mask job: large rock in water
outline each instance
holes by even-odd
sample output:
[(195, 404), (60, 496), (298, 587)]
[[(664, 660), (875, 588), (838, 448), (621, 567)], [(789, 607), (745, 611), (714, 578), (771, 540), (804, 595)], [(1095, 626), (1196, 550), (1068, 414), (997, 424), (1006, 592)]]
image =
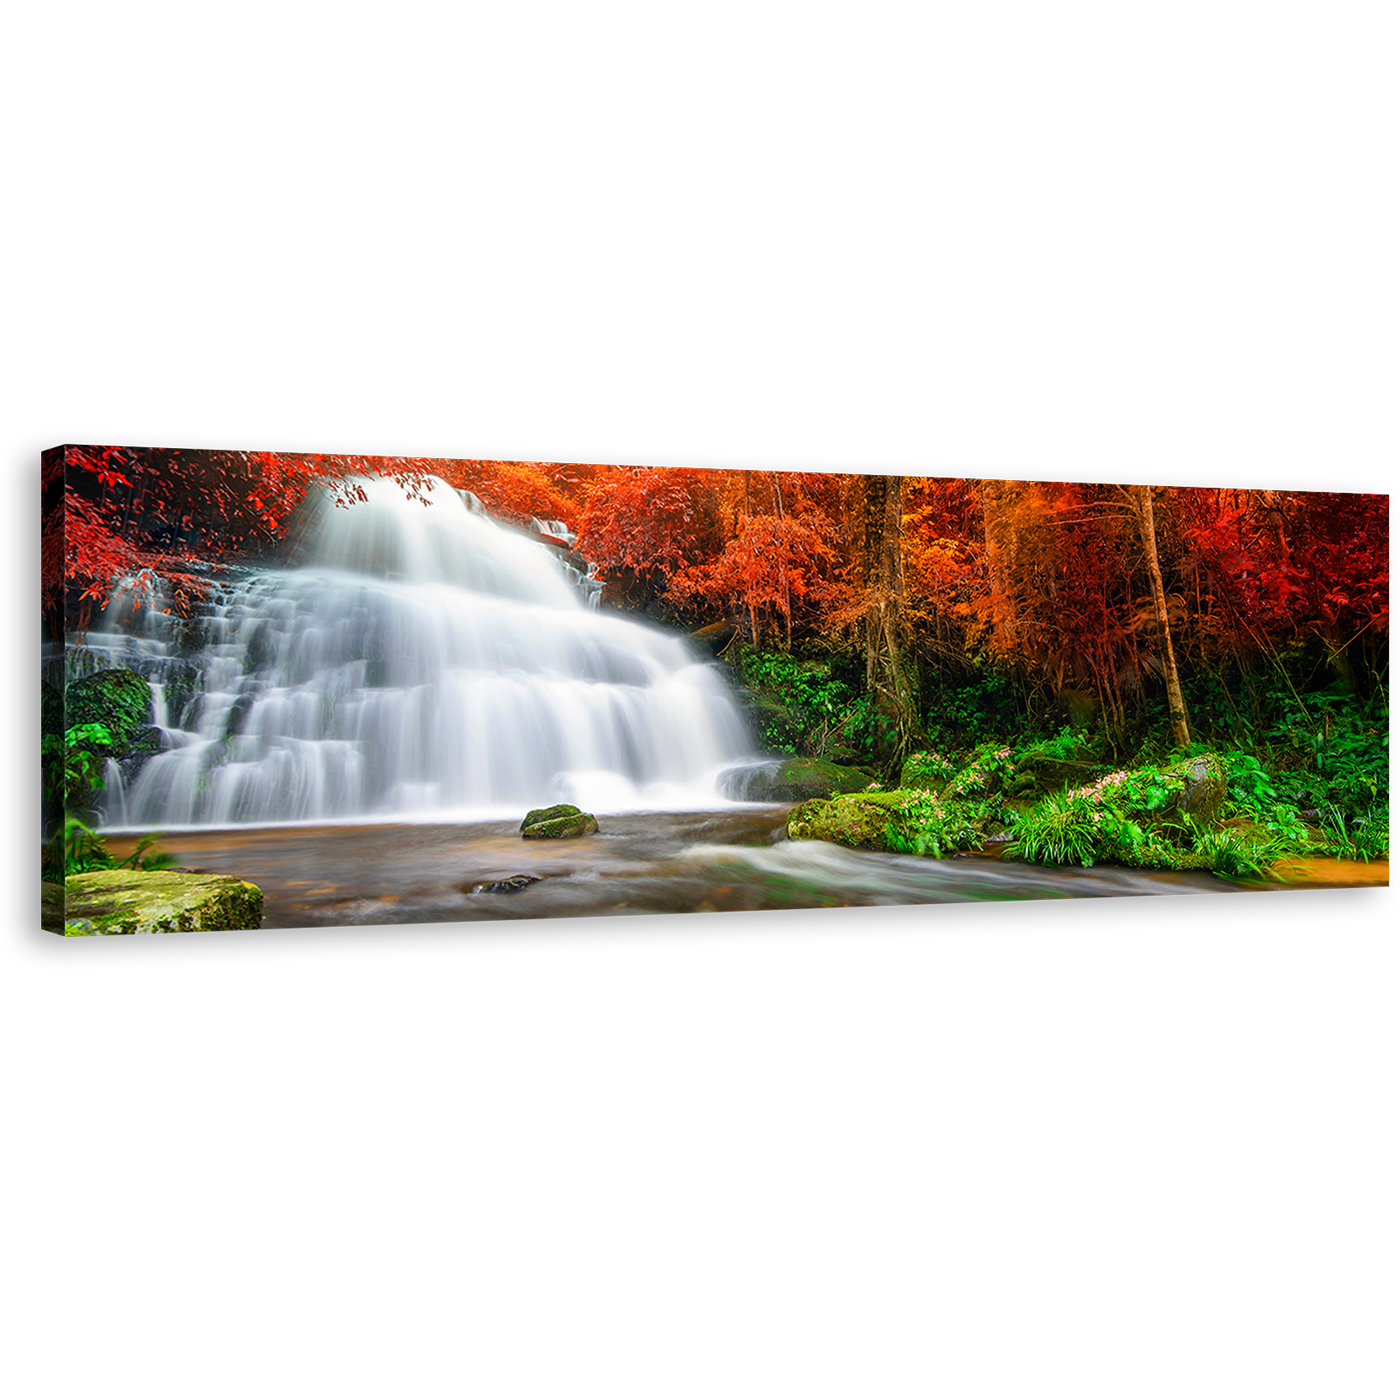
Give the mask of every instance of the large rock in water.
[(734, 799), (756, 802), (801, 802), (816, 798), (829, 798), (832, 794), (863, 791), (873, 783), (872, 773), (818, 759), (794, 757), (782, 761), (741, 770), (732, 770), (721, 779), (726, 795)]
[(527, 814), (521, 825), (520, 834), (524, 839), (562, 839), (580, 837), (596, 833), (599, 828), (595, 817), (570, 804), (559, 804), (550, 808), (533, 810)]
[(159, 871), (110, 870), (71, 876), (65, 880), (63, 922), (58, 930), (71, 935), (151, 934), (172, 932), (259, 928), (262, 920), (263, 894), (256, 886), (232, 876)]

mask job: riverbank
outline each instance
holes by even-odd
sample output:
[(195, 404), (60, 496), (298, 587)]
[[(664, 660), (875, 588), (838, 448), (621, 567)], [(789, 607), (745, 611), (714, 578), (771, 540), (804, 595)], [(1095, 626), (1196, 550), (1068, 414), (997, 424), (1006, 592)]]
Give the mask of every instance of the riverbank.
[[(524, 842), (510, 821), (448, 824), (236, 828), (173, 833), (161, 842), (183, 868), (241, 876), (264, 891), (264, 928), (483, 921), (648, 914), (1186, 894), (1220, 894), (1298, 888), (1298, 883), (1239, 883), (1204, 873), (1144, 871), (1118, 867), (1052, 868), (978, 857), (942, 859), (847, 849), (830, 843), (786, 840), (787, 804), (764, 804), (688, 813), (638, 813), (603, 816), (598, 835), (558, 842)], [(1295, 872), (1312, 888), (1358, 884), (1360, 873), (1313, 861), (1306, 872)], [(518, 875), (534, 877), (517, 890), (472, 892)], [(127, 833), (109, 840), (114, 855), (124, 855), (137, 838)], [(1385, 883), (1389, 873), (1373, 862), (1370, 883)]]

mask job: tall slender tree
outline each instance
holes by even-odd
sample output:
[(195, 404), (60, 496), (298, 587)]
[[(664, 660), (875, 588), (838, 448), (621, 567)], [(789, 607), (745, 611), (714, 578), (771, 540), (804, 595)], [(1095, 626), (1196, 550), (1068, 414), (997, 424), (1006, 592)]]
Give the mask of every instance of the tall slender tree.
[(1176, 662), (1157, 546), (1153, 490), (1151, 486), (1131, 486), (1125, 488), (1133, 507), (1138, 524), (1147, 567), (1152, 586), (1155, 618), (1162, 645), (1162, 664), (1174, 739), (1178, 746), (1183, 748), (1190, 744), (1190, 729)]

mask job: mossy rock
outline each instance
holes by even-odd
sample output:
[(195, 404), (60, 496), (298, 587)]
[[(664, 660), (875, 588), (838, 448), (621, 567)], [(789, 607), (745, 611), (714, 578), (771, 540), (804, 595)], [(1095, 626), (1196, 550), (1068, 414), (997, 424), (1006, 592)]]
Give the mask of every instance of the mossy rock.
[(803, 802), (813, 798), (825, 798), (837, 793), (848, 793), (861, 791), (869, 787), (874, 779), (869, 772), (820, 759), (793, 757), (772, 765), (754, 769), (744, 775), (743, 799), (756, 802)]
[(976, 814), (965, 803), (944, 801), (925, 789), (898, 789), (891, 791), (837, 795), (826, 801), (814, 800), (801, 804), (790, 814), (787, 832), (790, 839), (827, 841), (860, 849), (938, 856), (981, 850), (988, 844), (988, 815)]
[(1100, 756), (1090, 745), (1077, 746), (1069, 756), (1054, 755), (1032, 747), (1016, 762), (1016, 775), (1011, 784), (1012, 790), (1019, 794), (1036, 791), (1047, 792), (1061, 787), (1081, 785), (1091, 780), (1100, 763)]
[(521, 825), (520, 834), (524, 839), (564, 839), (581, 837), (596, 833), (599, 829), (596, 817), (570, 804), (558, 804), (550, 808), (533, 810), (527, 814)]
[(1227, 772), (1223, 761), (1214, 753), (1206, 753), (1183, 761), (1169, 768), (1164, 775), (1183, 780), (1183, 787), (1176, 804), (1179, 811), (1186, 813), (1203, 823), (1213, 823), (1218, 818), (1226, 797), (1227, 785)]
[(63, 884), (47, 881), (43, 881), (41, 887), (41, 927), (48, 931), (59, 933), (63, 932), (65, 911), (65, 888)]
[(150, 686), (144, 677), (128, 669), (113, 669), (94, 673), (68, 685), (64, 697), (67, 728), (93, 723), (105, 725), (112, 736), (112, 744), (105, 749), (108, 755), (120, 758), (124, 756), (137, 738), (151, 725), (153, 715)]
[(891, 814), (884, 805), (869, 800), (863, 796), (827, 799), (812, 799), (801, 804), (789, 814), (787, 833), (791, 840), (827, 841), (855, 848), (880, 850), (887, 849), (887, 831), (891, 824)]
[(263, 894), (255, 885), (230, 876), (164, 871), (109, 870), (69, 876), (64, 885), (64, 932), (71, 936), (81, 934), (116, 935), (259, 928), (262, 920)]

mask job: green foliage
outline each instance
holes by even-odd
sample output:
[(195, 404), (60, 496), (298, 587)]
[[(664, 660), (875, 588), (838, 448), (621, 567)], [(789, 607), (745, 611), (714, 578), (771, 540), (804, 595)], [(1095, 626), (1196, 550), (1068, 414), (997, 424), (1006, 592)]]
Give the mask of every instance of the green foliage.
[(779, 705), (760, 703), (757, 718), (766, 745), (777, 751), (824, 755), (851, 749), (868, 754), (875, 739), (879, 719), (871, 696), (841, 679), (833, 662), (817, 659), (804, 659), (787, 652), (767, 652), (746, 648), (739, 653), (737, 666), (746, 685)]
[(945, 803), (928, 791), (916, 790), (904, 794), (899, 823), (890, 823), (886, 830), (887, 848), (900, 853), (939, 858), (958, 852), (976, 849), (984, 844), (988, 827), (993, 814), (990, 802)]
[(995, 740), (990, 740), (978, 746), (958, 773), (944, 788), (943, 794), (946, 799), (972, 800), (980, 796), (1001, 792), (1015, 771), (1011, 749)]
[(902, 788), (915, 788), (933, 791), (938, 789), (957, 772), (957, 765), (952, 759), (932, 751), (912, 753), (904, 762), (901, 769), (899, 784)]
[(1058, 793), (1049, 796), (1033, 808), (1018, 815), (1013, 829), (1014, 839), (1011, 854), (1018, 859), (1046, 864), (1091, 866), (1108, 856), (1113, 844), (1104, 828), (1106, 821), (1112, 820), (1115, 831), (1122, 819), (1081, 795)]
[(1014, 732), (1024, 727), (1025, 717), (1021, 690), (1012, 674), (1002, 670), (982, 670), (969, 682), (946, 684), (925, 717), (925, 730), (934, 746), (940, 750), (953, 749), (989, 740), (997, 735)]
[(1032, 743), (1023, 747), (1017, 755), (1017, 759), (1030, 755), (1059, 760), (1074, 760), (1090, 745), (1088, 729), (1067, 724), (1056, 734), (1048, 738), (1036, 740)]
[(101, 836), (81, 820), (70, 815), (65, 820), (62, 832), (56, 834), (43, 849), (42, 877), (45, 881), (60, 882), (67, 876), (108, 869), (125, 869), (153, 871), (171, 868), (176, 857), (156, 847), (157, 836), (141, 838), (131, 855), (120, 861), (114, 861)]
[(1334, 806), (1328, 805), (1320, 814), (1319, 845), (1324, 852), (1339, 859), (1365, 862), (1375, 858), (1387, 858), (1389, 851), (1389, 835), (1387, 814), (1374, 808), (1364, 816), (1351, 822)]
[(1253, 842), (1234, 829), (1226, 828), (1220, 830), (1201, 832), (1195, 843), (1195, 852), (1211, 870), (1220, 875), (1240, 879), (1260, 878), (1268, 874), (1271, 863), (1284, 852), (1272, 844)]
[(107, 726), (99, 723), (86, 723), (70, 727), (60, 739), (53, 735), (45, 735), (42, 742), (42, 757), (50, 762), (46, 786), (51, 797), (69, 807), (80, 807), (86, 804), (94, 791), (102, 787), (105, 760), (93, 752), (92, 748), (110, 745), (113, 737)]
[(1234, 750), (1222, 756), (1226, 766), (1229, 797), (1240, 807), (1251, 812), (1261, 811), (1278, 800), (1278, 795), (1266, 770), (1253, 754)]
[(59, 882), (68, 875), (115, 868), (158, 870), (173, 864), (173, 856), (154, 849), (155, 837), (144, 838), (126, 861), (114, 862), (101, 837), (73, 812), (88, 804), (94, 792), (104, 787), (104, 760), (87, 746), (107, 746), (113, 742), (109, 727), (95, 722), (71, 726), (60, 739), (51, 735), (43, 737), (42, 756), (54, 760), (47, 776), (50, 793), (56, 801), (61, 797), (66, 813), (62, 830), (56, 833), (43, 849), (42, 866), (44, 880)]

